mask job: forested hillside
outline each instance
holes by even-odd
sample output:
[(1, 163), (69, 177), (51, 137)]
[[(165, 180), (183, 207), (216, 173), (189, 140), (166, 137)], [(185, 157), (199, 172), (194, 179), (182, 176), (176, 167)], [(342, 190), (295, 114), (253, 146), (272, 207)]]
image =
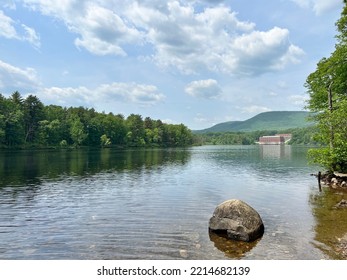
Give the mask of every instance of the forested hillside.
[(161, 120), (154, 120), (148, 117), (143, 119), (141, 115), (131, 114), (126, 119), (123, 115), (117, 114), (96, 112), (94, 108), (74, 107), (69, 108), (53, 105), (45, 106), (36, 96), (30, 95), (24, 99), (20, 93), (16, 92), (7, 98), (0, 94), (0, 147), (5, 148), (28, 147), (45, 147), (90, 146), (94, 147), (117, 146), (148, 146), (169, 147), (186, 146), (192, 144), (193, 138), (191, 131), (183, 124), (176, 125), (163, 123)]
[(271, 111), (267, 112), (261, 113), (247, 120), (243, 121), (233, 121), (221, 123), (209, 128), (203, 130), (195, 131), (193, 132), (199, 134), (199, 133), (220, 132), (248, 132), (266, 130), (275, 130), (279, 131), (287, 129), (300, 128), (308, 127), (314, 123), (307, 121), (310, 113), (305, 111)]

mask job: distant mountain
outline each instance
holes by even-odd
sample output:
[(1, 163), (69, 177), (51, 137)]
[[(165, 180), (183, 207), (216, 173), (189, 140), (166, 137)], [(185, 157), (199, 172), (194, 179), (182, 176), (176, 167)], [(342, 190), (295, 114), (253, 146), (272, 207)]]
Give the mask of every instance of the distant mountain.
[(247, 120), (243, 121), (231, 121), (218, 124), (206, 129), (193, 131), (193, 132), (198, 134), (212, 132), (246, 132), (264, 130), (283, 130), (291, 128), (300, 128), (309, 126), (314, 123), (308, 121), (307, 118), (311, 113), (304, 111), (271, 111), (267, 112), (261, 113)]

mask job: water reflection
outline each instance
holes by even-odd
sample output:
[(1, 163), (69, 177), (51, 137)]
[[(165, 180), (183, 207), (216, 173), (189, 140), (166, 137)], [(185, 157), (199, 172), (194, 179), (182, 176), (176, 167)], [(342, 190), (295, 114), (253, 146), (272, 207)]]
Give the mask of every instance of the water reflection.
[[(312, 208), (316, 200), (323, 200), (320, 194), (308, 204), (308, 197), (312, 192), (309, 187), (313, 181), (317, 193), (316, 180), (309, 175), (313, 170), (307, 166), (305, 150), (286, 146), (279, 156), (263, 156), (259, 146), (214, 146), (185, 149), (116, 150), (112, 149), (88, 150), (0, 152), (0, 259), (175, 259), (180, 258), (197, 259), (320, 259), (325, 257), (313, 242), (323, 246), (323, 242), (314, 241), (314, 226), (324, 217), (312, 217)], [(264, 220), (267, 230), (260, 242), (252, 243), (236, 242), (208, 234), (208, 220), (218, 204), (230, 198), (237, 198), (245, 201), (257, 209)]]
[(291, 146), (285, 145), (260, 145), (260, 150), (259, 148), (260, 154), (262, 159), (271, 158), (276, 158), (281, 159), (285, 158), (290, 159), (291, 157)]
[(312, 206), (312, 211), (316, 221), (315, 230), (315, 238), (316, 242), (315, 245), (324, 252), (334, 259), (347, 259), (347, 209), (345, 208), (340, 209), (334, 206), (343, 199), (347, 199), (347, 190), (335, 190), (328, 188), (323, 188), (323, 192), (314, 194), (310, 196), (310, 202)]
[(224, 253), (226, 257), (233, 259), (241, 259), (256, 246), (259, 241), (259, 240), (252, 242), (247, 242), (231, 240), (232, 239), (227, 238), (226, 234), (224, 235), (220, 233), (218, 234), (212, 231), (209, 231), (209, 236), (210, 240), (214, 243), (214, 246), (220, 251)]
[(184, 165), (190, 160), (190, 154), (189, 150), (183, 149), (145, 149), (121, 150), (106, 149), (90, 150), (79, 149), (78, 150), (39, 151), (0, 152), (0, 188), (6, 186), (40, 185), (43, 179), (56, 179), (62, 176), (71, 175), (85, 176), (93, 175), (102, 172), (108, 172), (129, 170), (133, 171), (145, 169), (150, 169), (156, 166), (162, 167), (168, 164), (173, 164)]

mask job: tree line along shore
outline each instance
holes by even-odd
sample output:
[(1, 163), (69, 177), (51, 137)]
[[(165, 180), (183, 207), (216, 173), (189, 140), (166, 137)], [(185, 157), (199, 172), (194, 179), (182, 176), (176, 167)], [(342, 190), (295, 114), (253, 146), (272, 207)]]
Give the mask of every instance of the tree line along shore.
[(30, 95), (24, 98), (17, 91), (7, 98), (0, 94), (0, 147), (5, 149), (10, 148), (14, 149), (19, 148), (66, 147), (78, 147), (82, 146), (95, 147), (177, 147), (193, 145), (193, 134), (184, 124), (170, 124), (164, 123), (160, 120), (154, 120), (148, 117), (144, 118), (140, 115), (136, 114), (132, 114), (125, 118), (122, 114), (105, 113), (82, 107), (71, 107), (67, 108), (55, 105), (51, 105), (45, 106), (36, 96)]

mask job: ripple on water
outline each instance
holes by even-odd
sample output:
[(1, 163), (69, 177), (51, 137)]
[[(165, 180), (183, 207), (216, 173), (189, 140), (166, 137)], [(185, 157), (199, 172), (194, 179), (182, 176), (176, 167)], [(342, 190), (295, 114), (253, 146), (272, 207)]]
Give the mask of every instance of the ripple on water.
[[(104, 157), (105, 151), (91, 151), (83, 157), (89, 160), (88, 165), (81, 164), (72, 157), (56, 157), (62, 161), (56, 176), (44, 174), (50, 166), (41, 166), (44, 171), (37, 170), (37, 174), (32, 174), (30, 184), (6, 185), (0, 189), (0, 258), (5, 259), (224, 259), (228, 258), (259, 259), (322, 259), (322, 253), (313, 244), (315, 222), (309, 201), (312, 183), (309, 170), (299, 154), (273, 150), (269, 155), (255, 147), (201, 147), (162, 154), (159, 150), (143, 157), (130, 153), (107, 151), (108, 158)], [(265, 226), (265, 233), (262, 239), (254, 244), (242, 244), (211, 237), (208, 231), (208, 221), (218, 203), (231, 198), (243, 199), (262, 215)], [(101, 153), (100, 158), (92, 153)], [(108, 166), (104, 170), (97, 166)]]

